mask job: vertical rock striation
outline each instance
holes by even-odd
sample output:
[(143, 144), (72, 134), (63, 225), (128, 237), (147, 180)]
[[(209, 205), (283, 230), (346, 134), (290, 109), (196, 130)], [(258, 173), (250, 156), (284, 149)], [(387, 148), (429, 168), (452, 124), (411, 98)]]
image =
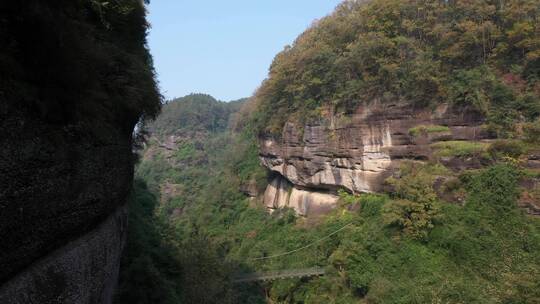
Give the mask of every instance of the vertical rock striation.
[[(405, 104), (381, 104), (376, 102), (370, 105), (361, 106), (352, 114), (302, 126), (292, 123), (285, 124), (281, 139), (270, 137), (261, 138), (260, 155), (263, 165), (278, 175), (269, 185), (264, 196), (265, 205), (269, 208), (276, 208), (285, 206), (294, 207), (299, 214), (306, 215), (306, 210), (319, 210), (323, 212), (331, 209), (337, 202), (336, 190), (343, 189), (353, 193), (364, 192), (373, 192), (381, 190), (384, 180), (391, 175), (403, 159), (426, 160), (433, 156), (431, 143), (443, 140), (482, 140), (488, 137), (481, 127), (484, 118), (473, 112), (462, 112), (444, 105), (434, 110), (428, 109), (415, 109)], [(410, 129), (422, 125), (439, 125), (448, 127), (447, 131), (417, 136), (410, 135)]]

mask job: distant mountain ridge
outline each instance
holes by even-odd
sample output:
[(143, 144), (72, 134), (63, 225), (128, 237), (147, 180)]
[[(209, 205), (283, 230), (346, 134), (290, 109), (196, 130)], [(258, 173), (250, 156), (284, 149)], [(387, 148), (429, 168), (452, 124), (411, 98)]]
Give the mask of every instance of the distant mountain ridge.
[(229, 126), (234, 113), (238, 112), (242, 105), (246, 102), (247, 98), (237, 100), (228, 102), (219, 101), (210, 95), (204, 94), (191, 94), (184, 97), (174, 99), (166, 102), (163, 106), (162, 112), (155, 120), (148, 123), (147, 127), (150, 132), (162, 135), (171, 135), (175, 133), (189, 131), (202, 131), (217, 132), (226, 130)]

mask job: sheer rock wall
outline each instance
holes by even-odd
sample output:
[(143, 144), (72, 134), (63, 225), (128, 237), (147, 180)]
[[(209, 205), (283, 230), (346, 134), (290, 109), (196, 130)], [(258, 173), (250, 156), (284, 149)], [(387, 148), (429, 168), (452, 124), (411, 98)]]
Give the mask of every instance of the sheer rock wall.
[[(462, 112), (443, 105), (435, 109), (416, 109), (404, 104), (386, 104), (375, 103), (358, 107), (354, 114), (338, 117), (333, 117), (327, 120), (302, 126), (288, 122), (284, 127), (281, 138), (269, 137), (260, 138), (260, 156), (262, 164), (277, 175), (267, 188), (264, 198), (265, 205), (271, 209), (286, 206), (295, 208), (298, 213), (304, 215), (310, 214), (309, 209), (314, 214), (331, 210), (337, 202), (336, 191), (342, 189), (355, 193), (380, 191), (384, 186), (384, 180), (391, 175), (404, 159), (417, 160), (427, 160), (433, 156), (432, 143), (444, 140), (488, 140), (488, 134), (482, 129), (483, 117), (473, 112)], [(448, 127), (448, 131), (421, 134), (417, 136), (410, 135), (409, 129), (421, 125), (439, 125)], [(465, 164), (470, 167), (475, 164)]]

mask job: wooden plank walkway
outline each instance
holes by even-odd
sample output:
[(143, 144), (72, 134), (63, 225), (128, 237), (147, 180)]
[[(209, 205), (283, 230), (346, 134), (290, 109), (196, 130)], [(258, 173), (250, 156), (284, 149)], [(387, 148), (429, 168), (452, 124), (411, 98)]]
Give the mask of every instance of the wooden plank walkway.
[(324, 268), (318, 267), (312, 267), (314, 268), (296, 269), (275, 271), (258, 273), (245, 274), (239, 275), (233, 279), (233, 283), (243, 283), (261, 281), (269, 281), (279, 279), (294, 278), (298, 278), (316, 276), (320, 276), (325, 274)]

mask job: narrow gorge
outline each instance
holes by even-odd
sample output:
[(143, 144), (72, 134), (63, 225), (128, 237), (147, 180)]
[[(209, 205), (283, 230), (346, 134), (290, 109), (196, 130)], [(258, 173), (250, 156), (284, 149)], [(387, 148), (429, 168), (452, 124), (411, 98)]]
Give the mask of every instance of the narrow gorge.
[[(537, 41), (537, 23), (528, 17), (538, 14), (539, 7), (534, 1), (497, 3), (374, 0), (370, 1), (344, 1), (332, 14), (316, 22), (274, 58), (267, 77), (252, 97), (234, 102), (222, 102), (202, 93), (169, 100), (158, 119), (145, 125), (148, 135), (136, 172), (141, 194), (152, 193), (153, 219), (167, 237), (160, 255), (140, 244), (135, 251), (161, 273), (160, 277), (140, 270), (143, 259), (130, 259), (127, 277), (142, 276), (170, 287), (170, 302), (227, 303), (537, 303), (540, 273), (539, 246), (540, 177), (538, 57), (531, 41)], [(161, 258), (171, 253), (178, 258), (179, 275), (168, 273)], [(126, 298), (137, 288), (123, 283)], [(518, 35), (517, 27), (526, 24), (532, 27)], [(273, 277), (267, 282), (250, 279)]]
[[(536, 0), (437, 1), (433, 0), (343, 0), (330, 13), (327, 1), (220, 2), (123, 0), (9, 1), (0, 2), (0, 294), (1, 304), (215, 304), (380, 304), (417, 303), (540, 304), (540, 2)], [(282, 47), (287, 33), (324, 7), (329, 14), (315, 21), (289, 45)], [(270, 41), (281, 49), (259, 80), (252, 69), (270, 49)], [(225, 94), (235, 100), (218, 99), (234, 85), (247, 94)], [(200, 90), (216, 94), (188, 93)]]

